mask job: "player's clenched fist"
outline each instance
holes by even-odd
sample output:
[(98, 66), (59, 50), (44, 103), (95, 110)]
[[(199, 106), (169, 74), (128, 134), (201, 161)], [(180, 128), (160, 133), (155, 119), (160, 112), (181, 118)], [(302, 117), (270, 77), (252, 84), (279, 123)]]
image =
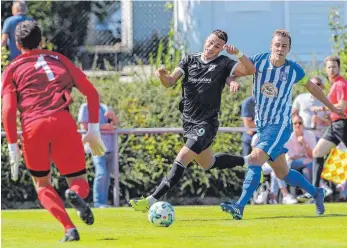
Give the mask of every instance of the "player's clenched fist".
[(88, 123), (88, 130), (85, 136), (82, 138), (83, 144), (88, 143), (92, 154), (94, 156), (102, 156), (105, 154), (106, 150), (106, 148), (103, 141), (102, 141), (99, 129), (99, 124), (97, 123)]
[(165, 75), (169, 74), (168, 73), (168, 71), (164, 68), (160, 68), (156, 70), (155, 75), (158, 77)]
[(232, 55), (240, 54), (239, 53), (239, 49), (234, 46), (230, 45), (224, 45), (224, 47), (223, 47), (226, 51), (227, 52)]

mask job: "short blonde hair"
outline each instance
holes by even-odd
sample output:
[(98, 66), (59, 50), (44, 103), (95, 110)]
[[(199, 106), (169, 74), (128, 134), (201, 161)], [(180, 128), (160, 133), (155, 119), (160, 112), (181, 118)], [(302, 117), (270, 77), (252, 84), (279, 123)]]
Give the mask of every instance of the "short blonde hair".
[(335, 62), (337, 63), (339, 68), (340, 68), (340, 58), (337, 56), (329, 56), (325, 58), (324, 61), (326, 63), (329, 61)]
[(291, 47), (291, 37), (290, 33), (286, 30), (282, 29), (279, 29), (275, 30), (272, 36), (273, 39), (276, 36), (287, 37), (289, 40), (289, 47)]

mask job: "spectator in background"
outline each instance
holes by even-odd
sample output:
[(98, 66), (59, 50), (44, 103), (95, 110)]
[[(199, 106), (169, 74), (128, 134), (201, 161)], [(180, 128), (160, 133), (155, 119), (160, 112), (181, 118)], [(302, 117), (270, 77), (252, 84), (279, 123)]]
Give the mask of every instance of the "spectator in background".
[(303, 127), (304, 122), (302, 117), (298, 115), (293, 115), (292, 119), (293, 125), (293, 130), (294, 130), (285, 146), (288, 150), (286, 157), (288, 165), (294, 170), (301, 171), (308, 181), (311, 181), (312, 175), (312, 151), (316, 144), (317, 143), (315, 135), (312, 131), (308, 130), (304, 130), (304, 125)]
[[(255, 116), (255, 100), (254, 96), (250, 96), (243, 101), (241, 107), (241, 115), (244, 127), (249, 129), (254, 128), (256, 127), (254, 122)], [(244, 132), (243, 133), (242, 138), (242, 142), (243, 156), (245, 156), (249, 155), (252, 150), (251, 141), (252, 143), (252, 138), (255, 132), (256, 131), (248, 130)]]
[[(342, 142), (347, 147), (347, 120), (331, 112), (330, 117), (332, 121), (331, 125), (328, 127), (323, 135), (319, 140), (316, 146), (313, 151), (313, 185), (320, 185), (321, 174), (324, 168), (325, 158), (331, 151), (334, 148)], [(347, 115), (347, 82), (340, 74), (340, 58), (335, 56), (330, 56), (325, 59), (326, 72), (330, 81), (332, 85), (329, 92), (328, 97), (329, 101), (336, 107), (344, 111), (345, 115)], [(325, 110), (324, 106), (320, 109)]]
[[(321, 137), (326, 127), (330, 125), (330, 121), (328, 117), (328, 111), (321, 111), (323, 104), (310, 93), (303, 93), (298, 95), (295, 99), (293, 103), (292, 113), (301, 116), (303, 120), (303, 124), (306, 129), (314, 129), (314, 132), (317, 138)], [(323, 81), (320, 77), (316, 76), (310, 78), (311, 82), (319, 86), (324, 91), (324, 86)]]
[[(93, 188), (93, 197), (94, 207), (98, 208), (102, 208), (109, 207), (108, 202), (108, 194), (110, 183), (110, 178), (113, 171), (114, 163), (114, 146), (113, 133), (114, 127), (119, 123), (113, 111), (109, 110), (108, 106), (104, 104), (100, 104), (99, 111), (99, 118), (100, 130), (104, 132), (109, 130), (109, 133), (101, 133), (101, 137), (106, 147), (106, 153), (102, 156), (92, 156), (93, 163), (95, 168), (95, 174)], [(78, 117), (78, 121), (82, 130), (88, 130), (88, 122), (89, 116), (88, 107), (86, 103), (85, 103), (80, 106)], [(86, 151), (88, 154), (90, 151), (88, 146), (84, 146)]]
[(4, 22), (2, 30), (1, 45), (3, 47), (8, 46), (10, 52), (9, 57), (9, 61), (13, 60), (16, 57), (21, 54), (20, 50), (17, 48), (16, 44), (15, 35), (15, 31), (17, 24), (26, 20), (32, 20), (32, 18), (26, 16), (27, 12), (27, 7), (24, 1), (14, 1), (12, 8), (12, 14), (13, 16), (7, 18)]

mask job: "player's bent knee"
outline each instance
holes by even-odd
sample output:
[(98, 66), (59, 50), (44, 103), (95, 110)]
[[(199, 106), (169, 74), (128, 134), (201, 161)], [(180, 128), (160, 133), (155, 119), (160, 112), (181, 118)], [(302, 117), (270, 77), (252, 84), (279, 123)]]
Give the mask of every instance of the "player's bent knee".
[(266, 153), (260, 150), (256, 149), (251, 152), (251, 153), (248, 157), (248, 164), (251, 165), (262, 165), (267, 161), (268, 157)]
[(329, 152), (326, 152), (319, 147), (315, 147), (312, 152), (312, 156), (315, 158), (323, 157), (327, 155)]
[(38, 193), (38, 191), (40, 188), (44, 188), (51, 185), (50, 180), (50, 175), (43, 177), (36, 177), (32, 176), (33, 181), (34, 185), (35, 188)]
[(33, 177), (38, 178), (42, 178), (47, 176), (48, 174), (49, 176), (50, 170), (44, 171), (37, 171), (29, 169), (28, 170), (32, 176)]
[(87, 180), (86, 171), (86, 170), (85, 169), (83, 170), (75, 173), (64, 175), (65, 176), (67, 181), (70, 186), (74, 181), (82, 179), (81, 180), (89, 181)]
[(186, 166), (191, 162), (194, 160), (197, 155), (196, 153), (191, 150), (187, 147), (184, 146), (181, 150), (176, 157), (175, 161), (179, 161), (180, 162)]
[(211, 163), (198, 163), (200, 166), (204, 171), (209, 171), (207, 170), (211, 169), (212, 166), (213, 168), (214, 162), (209, 162)]
[(284, 168), (284, 167), (282, 168), (276, 168), (276, 171), (274, 168), (274, 173), (277, 178), (283, 180), (289, 172), (289, 168), (288, 167)]
[(81, 170), (73, 173), (67, 174), (63, 175), (67, 178), (80, 177), (85, 178), (86, 170), (87, 169), (83, 169)]
[(215, 157), (213, 155), (210, 159), (202, 160), (197, 160), (197, 159), (195, 160), (204, 171), (210, 170), (209, 169), (214, 165), (215, 161)]
[(275, 176), (279, 179), (283, 180), (288, 173), (284, 173), (280, 172), (279, 173), (275, 173)]
[(315, 157), (319, 157), (319, 149), (317, 147), (313, 147), (315, 148), (312, 150), (312, 156)]

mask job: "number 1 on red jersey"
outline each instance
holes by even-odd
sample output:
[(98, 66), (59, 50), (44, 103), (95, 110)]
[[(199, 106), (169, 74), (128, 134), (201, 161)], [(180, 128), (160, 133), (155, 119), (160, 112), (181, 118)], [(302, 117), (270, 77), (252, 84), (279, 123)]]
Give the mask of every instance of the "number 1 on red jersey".
[(38, 58), (36, 65), (35, 63), (35, 68), (38, 69), (41, 67), (43, 68), (47, 76), (49, 81), (53, 81), (55, 78), (54, 74), (53, 73), (47, 63), (44, 59), (44, 56), (42, 55), (41, 54)]

